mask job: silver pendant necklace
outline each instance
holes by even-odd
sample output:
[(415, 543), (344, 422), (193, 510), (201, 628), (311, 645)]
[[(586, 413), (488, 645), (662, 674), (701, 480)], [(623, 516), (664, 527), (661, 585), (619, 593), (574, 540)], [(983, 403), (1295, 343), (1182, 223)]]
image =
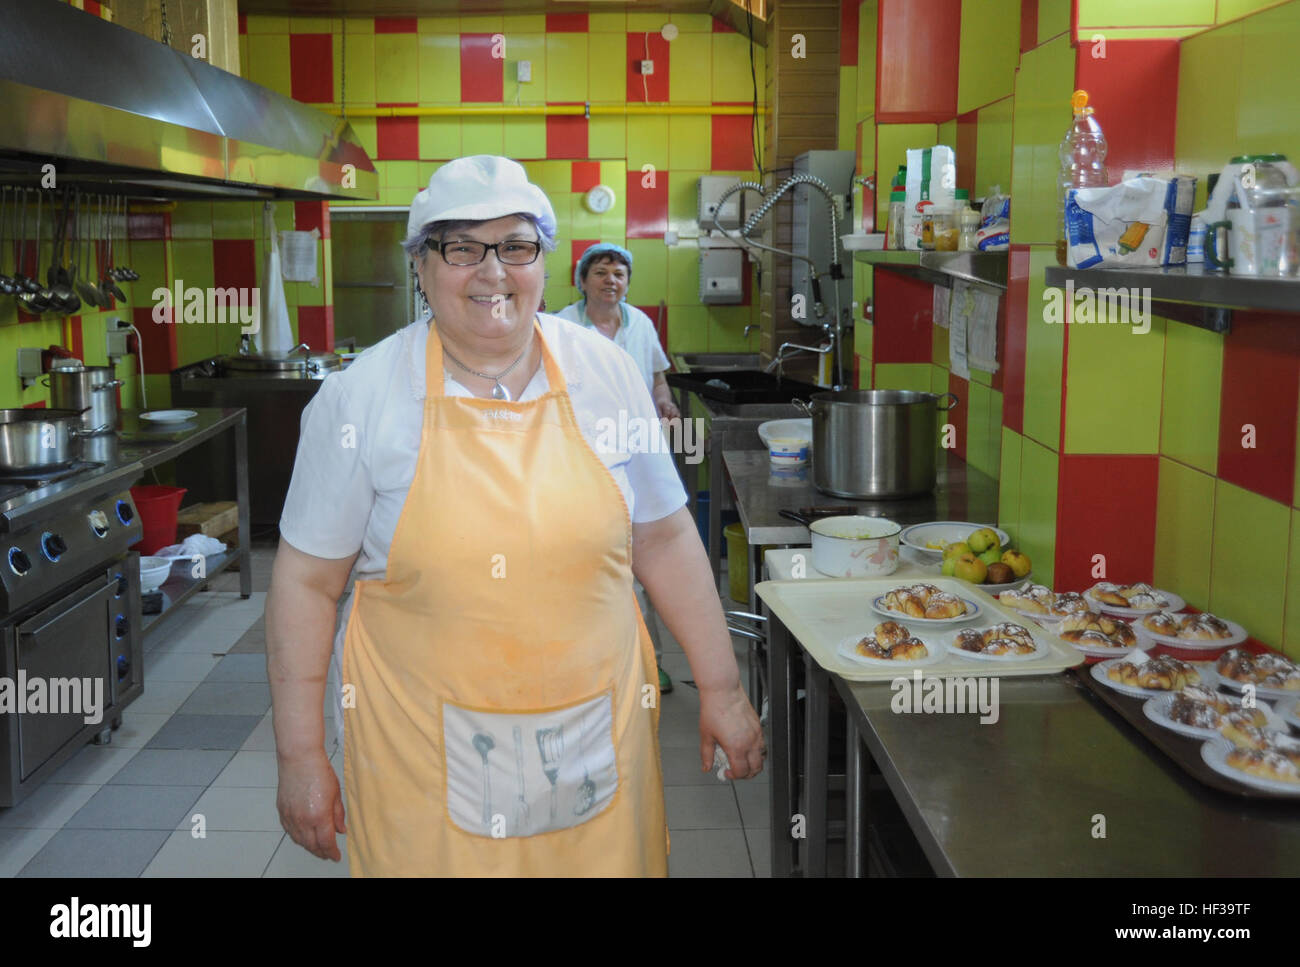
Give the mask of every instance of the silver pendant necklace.
[(465, 371), (483, 379), (492, 380), (494, 385), (491, 391), (492, 398), (509, 402), (513, 400), (507, 388), (501, 383), (501, 379), (508, 375), (525, 357), (531, 347), (531, 334), (529, 341), (519, 356), (504, 370), (496, 376), (479, 372), (465, 365), (443, 347), (443, 352), (452, 362)]

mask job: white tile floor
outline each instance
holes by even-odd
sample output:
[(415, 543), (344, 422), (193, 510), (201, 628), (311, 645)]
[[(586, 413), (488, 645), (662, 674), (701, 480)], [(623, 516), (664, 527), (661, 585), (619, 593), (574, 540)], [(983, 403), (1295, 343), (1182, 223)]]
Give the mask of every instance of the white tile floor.
[[(291, 841), (281, 828), (276, 808), (276, 765), (263, 654), (228, 654), (242, 639), (253, 639), (265, 605), (265, 590), (240, 600), (236, 575), (224, 574), (213, 581), (211, 590), (195, 596), (146, 650), (146, 691), (127, 710), (110, 746), (87, 745), (19, 806), (0, 810), (0, 876), (140, 876), (323, 877), (348, 875), (345, 847), (341, 864), (317, 859)], [(662, 629), (663, 664), (676, 686), (663, 700), (660, 732), (671, 843), (670, 876), (769, 876), (767, 779), (725, 784), (700, 771), (697, 726), (699, 703), (685, 656), (667, 631)], [(266, 588), (271, 550), (254, 550), (254, 588)], [(744, 682), (746, 646), (736, 642)], [(330, 758), (341, 778), (341, 749)], [(737, 606), (724, 596), (724, 608)]]

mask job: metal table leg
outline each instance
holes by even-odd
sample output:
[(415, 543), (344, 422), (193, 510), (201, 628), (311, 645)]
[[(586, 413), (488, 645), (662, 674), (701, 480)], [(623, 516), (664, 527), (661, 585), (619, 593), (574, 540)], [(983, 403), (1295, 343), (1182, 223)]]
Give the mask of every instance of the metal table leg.
[(845, 868), (847, 877), (858, 878), (867, 876), (867, 859), (865, 845), (865, 833), (868, 805), (867, 795), (869, 756), (852, 713), (846, 715), (847, 725), (846, 748), (847, 755), (845, 796), (846, 800), (846, 841)]
[(721, 452), (710, 454), (709, 544), (709, 556), (711, 571), (716, 580), (720, 567), (722, 542), (721, 511), (721, 503), (723, 498), (725, 470)]
[(827, 851), (829, 834), (827, 816), (829, 736), (829, 676), (810, 655), (805, 654), (806, 719), (804, 768), (806, 808), (807, 860), (803, 870), (806, 877), (825, 877), (827, 869)]
[(792, 836), (792, 825), (797, 806), (793, 799), (795, 762), (791, 715), (794, 706), (790, 651), (794, 642), (781, 620), (768, 613), (768, 650), (769, 716), (770, 735), (769, 740), (771, 851), (771, 867), (773, 877), (788, 877), (793, 875), (795, 862), (795, 841)]
[(245, 411), (235, 426), (236, 486), (238, 517), (240, 593), (242, 599), (250, 598), (252, 591), (251, 568), (251, 539), (247, 439), (247, 415)]
[[(750, 639), (748, 652), (749, 694), (756, 710), (761, 713), (762, 693), (762, 683), (759, 665), (763, 657), (759, 642)], [(748, 605), (751, 613), (758, 613), (759, 602), (754, 588), (757, 582), (757, 558), (760, 548), (747, 544), (748, 586)]]

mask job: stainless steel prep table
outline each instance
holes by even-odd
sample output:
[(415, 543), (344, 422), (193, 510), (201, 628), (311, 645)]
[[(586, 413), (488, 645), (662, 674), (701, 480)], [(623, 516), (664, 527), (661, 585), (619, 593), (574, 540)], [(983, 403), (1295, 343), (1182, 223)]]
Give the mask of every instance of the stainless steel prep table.
[[(803, 875), (825, 875), (827, 850), (827, 775), (830, 688), (837, 690), (847, 709), (847, 822), (846, 868), (850, 876), (865, 874), (865, 851), (861, 836), (867, 769), (874, 760), (936, 874), (953, 876), (1294, 875), (1300, 868), (1300, 803), (1242, 799), (1205, 787), (1189, 777), (1073, 679), (1073, 673), (1000, 681), (1000, 720), (984, 726), (975, 714), (897, 714), (890, 709), (893, 692), (888, 683), (851, 683), (821, 671), (774, 615), (770, 626), (772, 875), (792, 875), (795, 857), (790, 818), (798, 809), (795, 781), (802, 765), (806, 783)], [(806, 729), (802, 761), (792, 743), (790, 669), (801, 657), (806, 662)], [(1105, 817), (1106, 838), (1092, 836), (1096, 816)]]

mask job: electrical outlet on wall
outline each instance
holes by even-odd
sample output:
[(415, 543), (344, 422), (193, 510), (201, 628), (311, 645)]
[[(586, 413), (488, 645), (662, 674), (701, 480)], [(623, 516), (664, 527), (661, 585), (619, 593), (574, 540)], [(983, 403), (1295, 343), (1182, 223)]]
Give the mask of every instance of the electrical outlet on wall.
[(531, 82), (531, 62), (526, 60), (517, 61), (517, 83), (527, 83)]
[(649, 59), (638, 61), (638, 73), (645, 75), (652, 75), (654, 72), (654, 61)]

